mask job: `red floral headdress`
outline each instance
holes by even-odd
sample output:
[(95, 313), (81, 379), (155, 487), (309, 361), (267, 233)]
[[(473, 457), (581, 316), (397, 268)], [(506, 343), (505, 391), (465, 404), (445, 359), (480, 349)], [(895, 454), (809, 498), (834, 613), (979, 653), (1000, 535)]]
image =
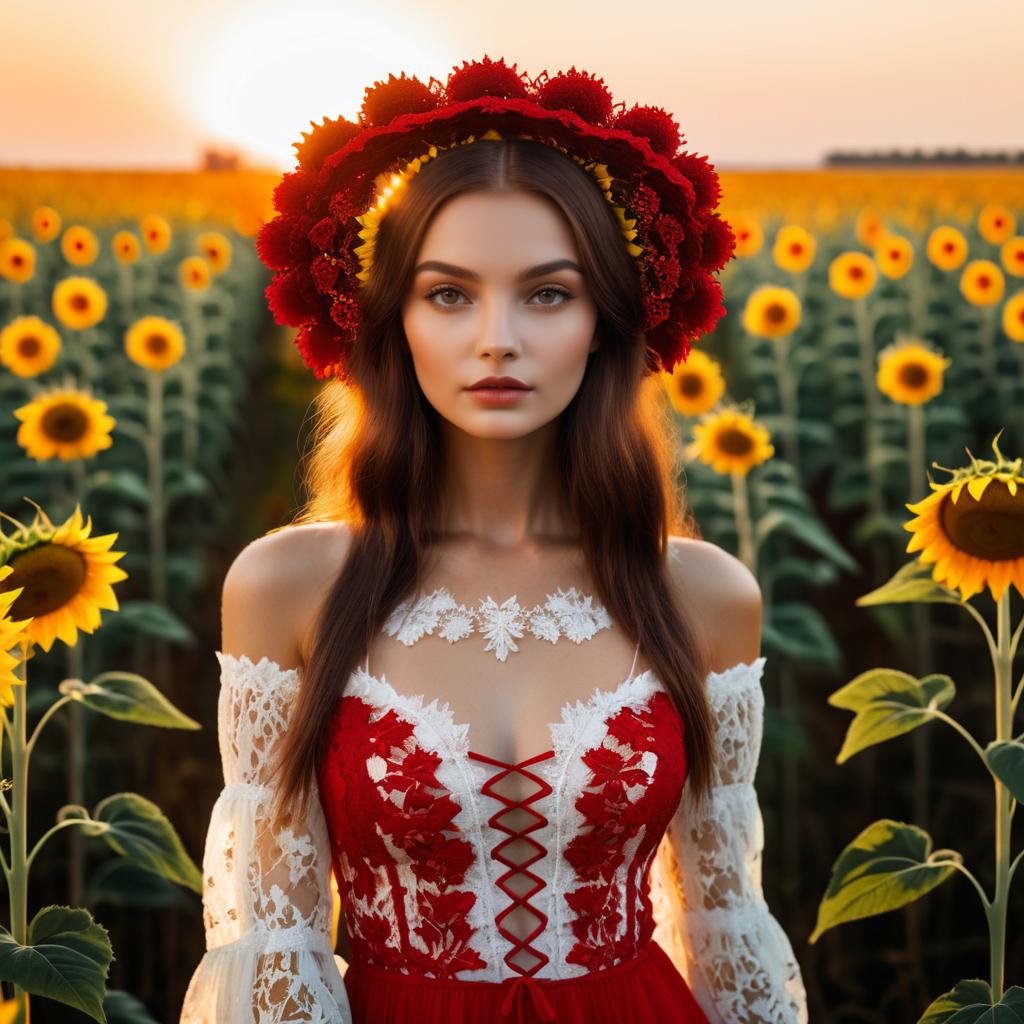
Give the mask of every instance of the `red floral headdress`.
[(732, 257), (735, 241), (731, 228), (714, 210), (721, 194), (718, 176), (707, 158), (679, 150), (685, 140), (671, 115), (659, 107), (615, 104), (603, 80), (573, 68), (550, 77), (546, 71), (533, 80), (513, 66), (487, 58), (455, 68), (444, 85), (432, 77), (427, 84), (404, 74), (366, 88), (358, 122), (326, 118), (297, 144), (298, 167), (284, 175), (273, 194), (278, 215), (262, 227), (256, 242), (260, 258), (275, 274), (265, 293), (276, 323), (300, 328), (295, 343), (317, 378), (346, 374), (347, 355), (355, 339), (359, 315), (359, 287), (371, 270), (376, 226), (392, 194), (440, 150), (499, 134), (532, 137), (562, 150), (591, 172), (615, 211), (628, 248), (641, 267), (649, 371), (670, 370), (688, 355), (693, 341), (712, 329), (725, 312), (720, 284), (713, 275)]

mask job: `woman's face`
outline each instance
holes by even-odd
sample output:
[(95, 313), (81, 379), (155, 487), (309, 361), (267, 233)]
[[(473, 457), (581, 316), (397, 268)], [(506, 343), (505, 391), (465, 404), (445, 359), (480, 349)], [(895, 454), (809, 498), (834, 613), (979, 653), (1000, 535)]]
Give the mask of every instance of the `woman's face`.
[[(419, 383), (427, 399), (445, 420), (476, 437), (512, 438), (524, 436), (557, 418), (575, 395), (585, 372), (589, 353), (596, 350), (597, 309), (585, 285), (576, 246), (567, 221), (554, 203), (534, 192), (512, 191), (463, 193), (443, 204), (428, 228), (415, 265), (412, 286), (403, 304), (403, 323)], [(528, 388), (514, 393), (472, 390), (474, 383), (489, 376), (515, 378)]]

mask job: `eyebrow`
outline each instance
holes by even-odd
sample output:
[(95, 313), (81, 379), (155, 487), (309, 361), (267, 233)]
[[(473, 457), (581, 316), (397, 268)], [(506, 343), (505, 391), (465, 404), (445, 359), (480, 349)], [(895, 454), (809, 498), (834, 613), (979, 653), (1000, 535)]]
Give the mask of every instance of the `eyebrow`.
[[(439, 272), (477, 282), (481, 280), (480, 275), (475, 272), (446, 262), (435, 260), (429, 260), (421, 263), (415, 268), (414, 275), (429, 270), (435, 270)], [(576, 262), (567, 258), (561, 258), (528, 269), (519, 274), (516, 279), (518, 283), (562, 269), (569, 269), (574, 270), (582, 275), (582, 270)]]

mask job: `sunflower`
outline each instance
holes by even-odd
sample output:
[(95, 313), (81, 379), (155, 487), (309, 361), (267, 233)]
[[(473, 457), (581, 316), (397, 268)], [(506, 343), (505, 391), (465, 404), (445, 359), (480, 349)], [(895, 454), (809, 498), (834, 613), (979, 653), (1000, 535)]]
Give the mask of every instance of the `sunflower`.
[(1024, 236), (1019, 235), (1008, 239), (1001, 245), (1000, 257), (1003, 268), (1007, 274), (1016, 277), (1024, 277)]
[(31, 279), (35, 271), (36, 257), (35, 247), (31, 243), (24, 239), (12, 237), (0, 244), (0, 272), (7, 280), (18, 283), (23, 283)]
[(743, 326), (748, 332), (757, 336), (775, 339), (791, 335), (799, 325), (801, 317), (801, 302), (793, 290), (785, 287), (765, 284), (754, 289), (748, 297), (742, 316)]
[(687, 457), (697, 457), (719, 473), (745, 475), (755, 466), (772, 457), (775, 448), (769, 443), (769, 432), (739, 408), (724, 408), (718, 411), (706, 414), (694, 428), (694, 441), (687, 447)]
[(123, 230), (116, 233), (111, 242), (112, 250), (116, 260), (121, 264), (129, 264), (134, 263), (139, 259), (141, 248), (138, 237), (130, 231)]
[(910, 337), (900, 337), (896, 342), (886, 347), (879, 353), (876, 380), (879, 390), (895, 402), (911, 405), (921, 405), (942, 391), (944, 371), (951, 365), (951, 360), (921, 341)]
[(849, 299), (863, 298), (873, 289), (877, 279), (877, 269), (873, 260), (865, 254), (857, 251), (846, 251), (835, 257), (831, 262), (829, 268), (829, 286), (838, 294)]
[(140, 224), (140, 228), (143, 242), (148, 252), (155, 254), (163, 253), (170, 246), (172, 235), (170, 224), (165, 218), (157, 214), (151, 214), (144, 217)]
[(201, 234), (197, 240), (198, 249), (208, 262), (213, 273), (218, 275), (230, 268), (232, 257), (232, 248), (229, 239), (220, 232), (211, 231)]
[(110, 433), (116, 421), (106, 413), (107, 404), (80, 390), (69, 388), (58, 388), (37, 397), (14, 411), (14, 415), (23, 422), (17, 432), (16, 442), (23, 447), (29, 457), (41, 461), (58, 458), (64, 461), (91, 457), (112, 445)]
[(161, 316), (150, 315), (141, 318), (129, 327), (125, 337), (125, 350), (130, 359), (141, 367), (156, 371), (161, 371), (180, 361), (185, 350), (185, 341), (183, 332), (177, 324)]
[(191, 291), (202, 291), (209, 287), (212, 276), (210, 264), (202, 256), (188, 256), (179, 263), (179, 276), (184, 286)]
[(979, 213), (977, 223), (979, 233), (985, 241), (994, 244), (1000, 244), (1007, 240), (1014, 232), (1016, 224), (1014, 215), (1004, 205), (991, 203), (984, 206)]
[(61, 338), (56, 329), (35, 315), (25, 315), (17, 317), (0, 330), (0, 362), (17, 376), (25, 378), (33, 377), (49, 369), (55, 362), (61, 350)]
[(966, 240), (961, 232), (954, 227), (947, 225), (941, 225), (931, 231), (926, 244), (926, 254), (931, 263), (941, 270), (947, 271), (956, 269), (962, 265), (968, 254), (968, 248)]
[(48, 206), (40, 206), (32, 213), (32, 231), (38, 242), (45, 243), (51, 241), (60, 233), (62, 222), (60, 215), (56, 210)]
[(76, 276), (66, 278), (59, 282), (54, 289), (52, 300), (53, 311), (58, 320), (66, 327), (78, 330), (86, 329), (99, 323), (106, 314), (108, 302), (106, 293), (96, 281), (86, 277)]
[[(11, 653), (13, 648), (22, 641), (28, 620), (14, 620), (9, 617), (10, 608), (21, 592), (20, 588), (14, 590), (0, 591), (0, 705), (11, 707), (14, 703), (13, 685), (24, 685), (24, 680), (18, 677), (14, 670), (21, 662), (20, 654)], [(10, 566), (2, 565), (0, 569), (0, 584), (14, 571)]]
[(678, 363), (671, 373), (662, 370), (662, 381), (674, 407), (681, 414), (691, 416), (701, 414), (711, 409), (717, 404), (725, 390), (725, 384), (720, 365), (702, 350), (694, 348), (690, 352), (685, 362)]
[(95, 261), (99, 251), (99, 244), (96, 236), (89, 228), (79, 225), (73, 225), (64, 232), (61, 241), (61, 249), (66, 261), (79, 267), (89, 265)]
[(933, 492), (920, 502), (905, 506), (917, 516), (903, 527), (914, 534), (906, 549), (909, 553), (923, 548), (919, 559), (922, 564), (935, 563), (932, 575), (934, 581), (960, 591), (963, 602), (988, 586), (994, 599), (998, 602), (1011, 582), (1024, 596), (1024, 492), (1020, 458), (1008, 463), (998, 450), (998, 433), (992, 444), (998, 461), (978, 460), (967, 450), (972, 466), (952, 469), (932, 464), (954, 476), (941, 486), (928, 479)]
[(890, 279), (895, 280), (902, 278), (910, 269), (913, 264), (914, 253), (912, 245), (905, 237), (893, 234), (887, 234), (875, 249), (875, 260), (881, 272)]
[(777, 233), (772, 252), (773, 259), (777, 266), (786, 271), (797, 273), (805, 271), (814, 261), (816, 250), (816, 240), (805, 228), (794, 225), (781, 227)]
[(1005, 277), (996, 263), (986, 259), (977, 259), (969, 262), (963, 270), (960, 281), (960, 291), (968, 302), (976, 306), (992, 306), (1002, 299), (1005, 289)]
[(79, 629), (91, 634), (101, 623), (100, 609), (117, 610), (119, 606), (111, 584), (127, 578), (125, 571), (113, 564), (126, 554), (109, 550), (117, 537), (116, 533), (93, 537), (91, 515), (83, 526), (80, 507), (76, 504), (75, 512), (62, 524), (55, 527), (38, 505), (34, 521), (27, 526), (20, 523), (12, 535), (4, 535), (0, 530), (0, 564), (9, 564), (14, 572), (0, 582), (0, 592), (22, 588), (12, 607), (12, 614), (29, 620), (24, 632), (30, 644), (36, 644), (48, 652), (57, 638), (72, 647), (77, 642)]
[(855, 222), (855, 234), (861, 244), (872, 250), (879, 244), (886, 232), (884, 223), (872, 207), (864, 207), (858, 212)]
[(1002, 323), (1003, 331), (1009, 339), (1015, 342), (1024, 342), (1024, 290), (1017, 292), (1008, 299), (1003, 308)]
[(735, 256), (744, 258), (752, 256), (761, 250), (764, 240), (763, 228), (758, 221), (744, 214), (736, 214), (729, 220), (735, 236)]

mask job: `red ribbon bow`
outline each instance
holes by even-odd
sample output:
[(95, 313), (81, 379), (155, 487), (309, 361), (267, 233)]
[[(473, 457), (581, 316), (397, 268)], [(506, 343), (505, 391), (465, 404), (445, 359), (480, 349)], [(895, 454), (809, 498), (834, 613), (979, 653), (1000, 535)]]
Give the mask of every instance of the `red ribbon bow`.
[(514, 978), (505, 979), (502, 985), (508, 985), (509, 990), (501, 1006), (500, 1017), (505, 1018), (510, 1017), (514, 1007), (517, 1011), (517, 1024), (526, 1024), (524, 1016), (524, 1005), (527, 993), (532, 1000), (534, 1009), (542, 1022), (548, 1023), (556, 1020), (555, 1011), (543, 993), (541, 986), (529, 975), (518, 975)]

